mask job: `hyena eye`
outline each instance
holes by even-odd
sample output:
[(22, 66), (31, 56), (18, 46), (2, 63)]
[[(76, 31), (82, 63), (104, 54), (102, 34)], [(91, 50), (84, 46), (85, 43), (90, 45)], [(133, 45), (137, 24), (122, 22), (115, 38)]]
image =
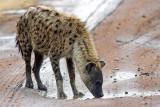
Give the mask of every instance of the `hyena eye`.
[(90, 69), (95, 70), (96, 70), (96, 67), (94, 66)]

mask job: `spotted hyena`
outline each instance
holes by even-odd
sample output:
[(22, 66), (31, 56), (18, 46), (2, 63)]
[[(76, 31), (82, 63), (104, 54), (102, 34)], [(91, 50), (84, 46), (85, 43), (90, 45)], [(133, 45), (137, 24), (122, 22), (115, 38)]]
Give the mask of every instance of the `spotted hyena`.
[(78, 68), (82, 80), (91, 93), (96, 97), (103, 97), (102, 86), (103, 80), (101, 68), (106, 64), (102, 61), (99, 61), (95, 48), (92, 38), (89, 33), (83, 22), (82, 22), (76, 17), (72, 15), (67, 15), (50, 8), (44, 6), (34, 7), (29, 8), (25, 14), (21, 16), (17, 24), (17, 46), (18, 46), (26, 65), (26, 87), (33, 88), (33, 84), (31, 76), (31, 54), (33, 50), (35, 56), (35, 60), (33, 68), (33, 72), (37, 81), (38, 89), (43, 90), (48, 90), (42, 83), (39, 74), (40, 68), (42, 64), (44, 55), (49, 56), (53, 70), (55, 75), (57, 87), (57, 93), (59, 98), (65, 98), (67, 97), (63, 90), (63, 79), (60, 72), (59, 63), (60, 58), (65, 57), (66, 59), (69, 73), (70, 81), (74, 96), (83, 96), (83, 93), (77, 91), (75, 83), (75, 74), (74, 61)]

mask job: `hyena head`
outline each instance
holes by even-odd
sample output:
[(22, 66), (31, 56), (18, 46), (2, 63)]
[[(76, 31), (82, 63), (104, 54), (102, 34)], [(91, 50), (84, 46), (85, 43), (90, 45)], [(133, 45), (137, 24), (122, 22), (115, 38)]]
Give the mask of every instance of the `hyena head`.
[(97, 63), (101, 65), (98, 66), (97, 64), (93, 62), (91, 62), (87, 64), (85, 69), (86, 71), (85, 76), (83, 81), (86, 86), (93, 95), (94, 96), (97, 98), (103, 97), (103, 93), (102, 89), (103, 79), (101, 68), (105, 66), (105, 62), (101, 61), (100, 61)]

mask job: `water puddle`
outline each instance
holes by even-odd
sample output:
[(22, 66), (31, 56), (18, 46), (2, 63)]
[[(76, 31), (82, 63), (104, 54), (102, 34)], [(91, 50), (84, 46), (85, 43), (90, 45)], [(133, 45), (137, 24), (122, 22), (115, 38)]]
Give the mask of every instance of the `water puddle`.
[(15, 36), (3, 36), (5, 37), (0, 37), (0, 40), (4, 40), (11, 39), (15, 39)]
[(130, 91), (128, 92), (124, 92), (115, 94), (111, 93), (112, 94), (105, 94), (103, 98), (102, 96), (103, 99), (112, 98), (117, 98), (130, 97), (141, 97), (154, 96), (160, 95), (160, 92), (152, 91), (141, 92), (135, 91)]
[[(114, 83), (128, 80), (132, 79), (138, 76), (137, 73), (129, 71), (124, 71), (126, 72), (122, 71), (118, 71), (120, 72), (115, 72), (114, 75), (109, 76), (109, 77), (106, 81), (108, 82), (104, 84), (108, 84), (109, 86), (110, 83)], [(108, 76), (107, 75), (107, 77), (108, 77)]]
[[(135, 75), (135, 73), (127, 72), (117, 72), (115, 78), (115, 79), (120, 80), (126, 80), (130, 79), (135, 78), (136, 73)], [(113, 76), (113, 78), (114, 78), (114, 77)]]
[[(115, 94), (116, 93), (109, 93), (109, 94), (106, 92), (104, 92), (104, 96), (100, 99), (106, 99), (115, 98), (119, 98), (134, 97), (144, 97), (155, 96), (159, 96), (160, 94), (160, 92), (158, 91), (147, 91), (143, 92), (135, 91), (129, 91), (125, 92), (125, 91), (123, 92), (119, 92)], [(56, 87), (56, 84), (51, 84), (54, 86), (51, 88), (46, 87), (48, 88), (48, 91), (42, 91), (38, 90), (36, 86), (34, 87), (34, 91), (41, 96), (51, 98), (58, 99), (57, 96), (57, 91), (55, 87)], [(86, 93), (82, 92), (86, 95), (81, 98), (77, 98), (76, 100), (87, 100), (95, 99), (92, 94), (88, 92)], [(70, 90), (66, 90), (64, 86), (64, 89), (67, 96), (67, 99), (65, 100), (73, 100), (73, 99), (75, 100), (73, 97), (72, 91)], [(25, 81), (22, 86), (22, 88), (25, 88)], [(36, 85), (35, 81), (34, 84), (35, 85)]]
[[(41, 71), (40, 75), (43, 83), (47, 88), (49, 90), (45, 91), (42, 91), (38, 90), (37, 86), (36, 81), (34, 78), (34, 75), (32, 75), (34, 87), (34, 91), (41, 96), (51, 98), (58, 99), (57, 96), (56, 80), (55, 79), (54, 74), (51, 67), (50, 63), (49, 58), (46, 58), (41, 69)], [(122, 93), (122, 91), (114, 92), (106, 93), (108, 92), (104, 90), (104, 97), (102, 97), (102, 99), (115, 98), (133, 97), (138, 97), (153, 96), (160, 95), (160, 92), (152, 91), (147, 91), (143, 92), (135, 90), (135, 91), (131, 89), (130, 90), (126, 89), (128, 90), (127, 92), (123, 91)], [(62, 76), (64, 80), (64, 92), (66, 93), (67, 97), (66, 101), (67, 100), (71, 100), (74, 99), (73, 96), (72, 90), (70, 85), (69, 78), (67, 70), (66, 62), (64, 58), (60, 60), (60, 65)], [(81, 98), (75, 99), (78, 100), (85, 100), (94, 99), (93, 95), (92, 95), (84, 85), (81, 80), (77, 72), (76, 73), (76, 83), (78, 87), (77, 87), (79, 91), (85, 94), (86, 95)], [(135, 78), (135, 73), (129, 72), (129, 71), (127, 72), (117, 72), (115, 76), (111, 79), (115, 79), (121, 81), (122, 81), (130, 79)], [(25, 88), (25, 81), (23, 84), (23, 88)], [(124, 88), (123, 90), (125, 90)]]
[(27, 10), (28, 9), (19, 9), (17, 10), (11, 10), (3, 11), (2, 14), (13, 14), (20, 15), (24, 14)]
[(16, 48), (15, 47), (15, 38), (16, 34), (15, 33), (11, 34), (8, 34), (0, 32), (0, 50), (8, 50)]

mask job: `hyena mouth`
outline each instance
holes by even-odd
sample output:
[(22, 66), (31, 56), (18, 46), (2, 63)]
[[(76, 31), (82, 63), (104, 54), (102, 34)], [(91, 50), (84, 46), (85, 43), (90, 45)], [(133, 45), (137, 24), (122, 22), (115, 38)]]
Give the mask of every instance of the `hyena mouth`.
[(92, 93), (95, 98), (99, 98), (104, 96), (103, 92), (102, 91), (100, 92), (93, 92), (92, 90)]

